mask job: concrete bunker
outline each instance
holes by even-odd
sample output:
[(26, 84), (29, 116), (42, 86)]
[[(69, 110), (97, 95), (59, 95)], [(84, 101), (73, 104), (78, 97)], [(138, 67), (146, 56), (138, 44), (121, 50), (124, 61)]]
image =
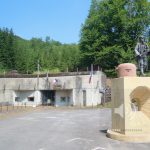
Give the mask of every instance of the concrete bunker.
[[(37, 106), (42, 104), (43, 102), (46, 106), (49, 102), (49, 99), (52, 103), (53, 106), (55, 102), (57, 104), (56, 105), (61, 107), (66, 106), (81, 106), (91, 106), (92, 104), (92, 93), (91, 84), (89, 84), (89, 77), (90, 71), (85, 72), (63, 73), (52, 74), (48, 74), (47, 76), (44, 74), (39, 75), (39, 79), (37, 81), (37, 76), (35, 75), (18, 75), (20, 74), (10, 75), (2, 76), (0, 76), (1, 89), (0, 96), (1, 94), (0, 104), (5, 105), (7, 104), (12, 105), (22, 105), (22, 103), (26, 103), (26, 106)], [(96, 105), (101, 103), (101, 94), (100, 94), (98, 89), (105, 86), (106, 76), (100, 71), (93, 71), (93, 105)], [(55, 85), (51, 85), (56, 78), (58, 81)]]

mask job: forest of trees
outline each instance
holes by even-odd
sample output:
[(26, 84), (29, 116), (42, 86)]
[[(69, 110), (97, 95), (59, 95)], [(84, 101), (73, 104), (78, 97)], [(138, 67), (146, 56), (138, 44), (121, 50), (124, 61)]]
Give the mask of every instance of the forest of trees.
[[(39, 60), (41, 68), (45, 69), (50, 70), (57, 68), (62, 72), (66, 72), (66, 68), (68, 67), (69, 71), (73, 71), (77, 67), (86, 67), (92, 64), (102, 67), (104, 71), (108, 77), (116, 77), (116, 72), (115, 68), (121, 63), (132, 63), (137, 64), (134, 60), (134, 50), (136, 43), (140, 40), (137, 38), (141, 35), (145, 35), (147, 44), (150, 46), (150, 3), (146, 0), (92, 0), (90, 8), (85, 22), (82, 26), (80, 32), (80, 39), (79, 44), (62, 44), (61, 42), (50, 39), (47, 35), (45, 41), (40, 38), (33, 38), (30, 40), (25, 40), (15, 35), (14, 34), (12, 29), (8, 29), (6, 28), (0, 29), (0, 70), (18, 70), (18, 72), (23, 74), (27, 72), (31, 74), (37, 70), (37, 60)], [(150, 57), (148, 57), (149, 61), (149, 67), (150, 65)]]
[(28, 72), (30, 74), (37, 70), (37, 61), (38, 59), (40, 63), (40, 67), (43, 69), (51, 70), (57, 68), (62, 72), (66, 70), (68, 66), (68, 71), (72, 71), (75, 67), (76, 68), (79, 63), (80, 58), (78, 45), (73, 43), (74, 44), (62, 44), (58, 41), (50, 40), (50, 37), (46, 37), (45, 41), (44, 41), (40, 38), (33, 38), (30, 40), (26, 40), (22, 39), (14, 34), (12, 29), (10, 30), (6, 28), (2, 28), (4, 29), (0, 29), (0, 70), (18, 70), (19, 73), (23, 74)]

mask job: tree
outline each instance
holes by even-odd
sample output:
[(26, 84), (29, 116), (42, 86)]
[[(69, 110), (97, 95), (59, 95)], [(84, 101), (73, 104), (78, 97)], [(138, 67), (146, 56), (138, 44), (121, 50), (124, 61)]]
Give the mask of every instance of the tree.
[(8, 72), (13, 69), (13, 70), (17, 70), (21, 73), (26, 74), (28, 69), (28, 73), (32, 73), (37, 70), (37, 60), (41, 61), (40, 62), (40, 67), (44, 70), (59, 68), (60, 67), (62, 71), (66, 71), (67, 66), (71, 71), (75, 67), (76, 67), (79, 62), (79, 50), (78, 45), (74, 44), (68, 45), (70, 44), (64, 44), (64, 46), (61, 42), (53, 40), (53, 38), (51, 41), (49, 36), (45, 37), (45, 41), (42, 40), (42, 38), (33, 38), (30, 40), (25, 40), (15, 35), (14, 34), (12, 29), (9, 30), (8, 28), (4, 28), (2, 29), (4, 30), (0, 29), (0, 61), (1, 73), (3, 69), (4, 70)]
[(3, 28), (3, 30), (0, 29), (0, 62), (2, 62), (4, 67), (4, 68), (11, 69), (14, 67), (14, 56), (15, 54), (14, 49), (15, 51), (14, 44), (14, 38), (13, 40), (14, 36), (12, 28), (10, 31), (8, 28)]
[(16, 61), (14, 59), (15, 55), (14, 57), (15, 53), (14, 51), (15, 51), (14, 45), (14, 41), (13, 37), (14, 39), (14, 34), (12, 29), (11, 29), (8, 35), (8, 48), (7, 46), (8, 50), (7, 48), (8, 55), (7, 62), (7, 66), (9, 66), (9, 68), (13, 69), (15, 64), (14, 62)]
[(56, 46), (61, 46), (63, 44), (61, 42), (57, 41), (56, 41), (52, 39), (51, 41), (51, 45), (52, 44)]
[(70, 54), (68, 62), (68, 65), (69, 71), (73, 71), (76, 70), (77, 66), (79, 65), (80, 59), (80, 54), (79, 50), (78, 45), (77, 45), (74, 43), (73, 42), (70, 46), (69, 44)]
[(69, 64), (69, 59), (70, 51), (68, 45), (69, 44), (64, 44), (62, 48), (60, 58), (60, 62), (59, 67), (61, 72), (66, 72)]
[[(106, 0), (100, 1), (96, 0), (92, 0), (91, 6), (85, 24), (82, 25), (80, 33), (80, 41), (79, 45), (81, 53), (82, 62), (81, 63), (82, 65), (87, 66), (91, 64), (100, 65), (106, 73), (108, 75), (114, 74), (115, 70), (115, 66), (119, 65), (119, 63), (127, 62), (131, 62), (136, 63), (133, 61), (134, 55), (134, 51), (135, 45), (138, 40), (138, 36), (144, 34), (144, 33), (150, 22), (150, 3), (145, 0)], [(116, 59), (112, 59), (107, 55), (111, 56)], [(107, 62), (110, 65), (106, 65)], [(128, 52), (130, 55), (129, 57)]]

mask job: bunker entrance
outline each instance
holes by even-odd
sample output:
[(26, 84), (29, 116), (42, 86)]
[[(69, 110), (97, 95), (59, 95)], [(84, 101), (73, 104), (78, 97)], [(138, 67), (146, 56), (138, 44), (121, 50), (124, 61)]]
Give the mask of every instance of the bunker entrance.
[(41, 93), (42, 103), (45, 105), (51, 105), (51, 106), (55, 105), (55, 91), (53, 90), (42, 90)]

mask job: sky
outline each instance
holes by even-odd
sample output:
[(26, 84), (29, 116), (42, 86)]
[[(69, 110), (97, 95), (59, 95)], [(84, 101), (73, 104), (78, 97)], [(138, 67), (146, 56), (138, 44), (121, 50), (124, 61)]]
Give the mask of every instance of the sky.
[(4, 27), (9, 29), (13, 29), (14, 34), (24, 39), (29, 40), (33, 37), (36, 38), (42, 38), (44, 42), (47, 35), (48, 36), (52, 39), (59, 42), (68, 44), (74, 43), (78, 44), (80, 39), (79, 35), (81, 27), (81, 24), (84, 24), (88, 14), (88, 10), (90, 9), (91, 1), (92, 0), (0, 0), (0, 7), (1, 5), (0, 14), (0, 26), (1, 30)]

